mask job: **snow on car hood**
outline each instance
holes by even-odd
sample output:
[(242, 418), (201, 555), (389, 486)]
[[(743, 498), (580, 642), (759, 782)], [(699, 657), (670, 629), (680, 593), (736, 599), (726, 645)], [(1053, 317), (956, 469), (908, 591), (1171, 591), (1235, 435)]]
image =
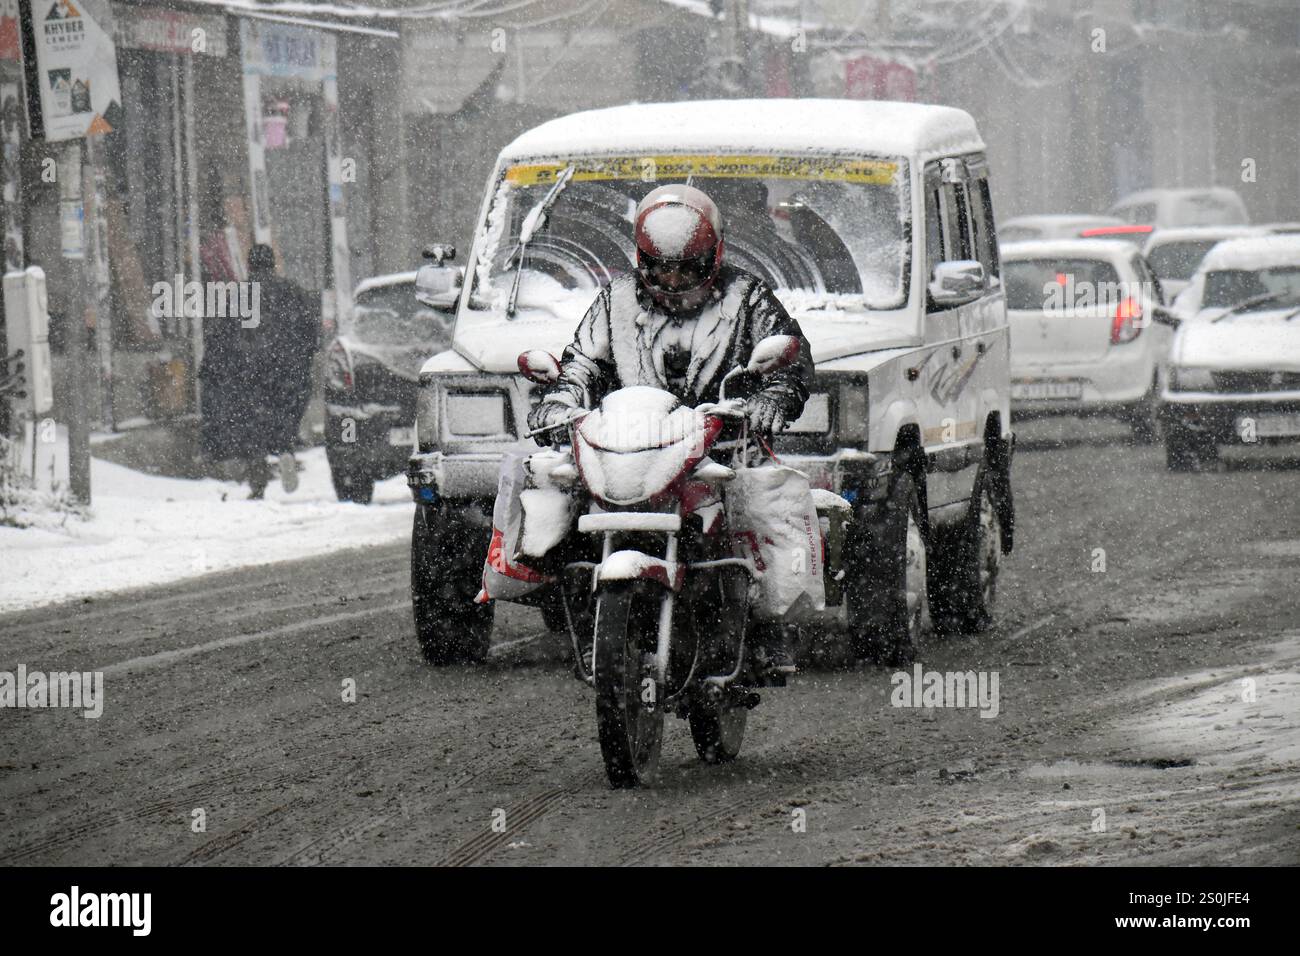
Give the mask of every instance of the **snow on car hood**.
[(1300, 316), (1288, 321), (1285, 317), (1292, 309), (1248, 313), (1215, 321), (1199, 321), (1183, 324), (1174, 343), (1172, 355), (1173, 363), (1181, 366), (1223, 369), (1268, 369), (1300, 372)]
[[(496, 373), (517, 373), (517, 358), (522, 351), (535, 348), (543, 349), (558, 357), (572, 341), (577, 322), (560, 321), (546, 312), (546, 318), (532, 318), (523, 312), (516, 319), (458, 324), (453, 345), (455, 351), (481, 370)], [(903, 311), (874, 313), (868, 318), (860, 314), (830, 317), (819, 311), (804, 312), (792, 311), (810, 343), (815, 363), (870, 352), (916, 344), (908, 317)]]

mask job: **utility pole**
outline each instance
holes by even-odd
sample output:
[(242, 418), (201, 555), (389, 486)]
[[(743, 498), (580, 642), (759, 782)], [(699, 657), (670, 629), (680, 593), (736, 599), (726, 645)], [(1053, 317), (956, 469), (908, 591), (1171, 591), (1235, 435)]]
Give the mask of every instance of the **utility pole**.
[(736, 70), (735, 83), (740, 88), (736, 91), (744, 95), (752, 95), (748, 49), (749, 4), (748, 0), (727, 0), (725, 9), (728, 22), (723, 35), (723, 48), (725, 60)]
[(69, 385), (67, 414), (68, 426), (70, 492), (77, 501), (89, 505), (91, 495), (89, 429), (91, 368), (88, 351), (88, 320), (94, 297), (93, 260), (86, 257), (85, 193), (94, 189), (93, 168), (84, 159), (84, 139), (64, 143), (57, 171), (60, 193), (60, 216), (63, 256), (69, 263), (74, 279), (69, 300), (70, 306), (66, 321), (65, 349), (67, 360)]

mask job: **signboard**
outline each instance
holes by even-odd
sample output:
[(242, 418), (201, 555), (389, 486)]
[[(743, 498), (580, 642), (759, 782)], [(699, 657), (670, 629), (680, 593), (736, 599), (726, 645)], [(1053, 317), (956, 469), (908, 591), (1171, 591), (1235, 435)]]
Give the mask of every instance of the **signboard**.
[(42, 137), (49, 141), (62, 141), (109, 132), (112, 128), (106, 116), (119, 110), (121, 98), (112, 33), (112, 21), (108, 0), (18, 0), (25, 53), (24, 61), (30, 127), (33, 138)]
[(296, 77), (308, 80), (333, 82), (336, 78), (336, 58), (334, 37), (311, 28), (242, 18), (240, 22), (244, 73), (262, 76)]
[(190, 54), (225, 57), (227, 52), (225, 20), (223, 16), (175, 10), (159, 7), (113, 2), (114, 38), (121, 47), (179, 54)]
[(855, 99), (870, 99), (893, 100), (912, 102), (916, 100), (917, 85), (915, 71), (906, 64), (878, 59), (870, 56), (861, 56), (844, 62), (845, 97)]

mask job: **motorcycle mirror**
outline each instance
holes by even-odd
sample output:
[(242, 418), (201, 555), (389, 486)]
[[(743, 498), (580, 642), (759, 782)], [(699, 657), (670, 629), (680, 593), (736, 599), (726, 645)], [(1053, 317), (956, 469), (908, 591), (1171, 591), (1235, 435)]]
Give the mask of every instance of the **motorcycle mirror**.
[(774, 335), (763, 339), (753, 349), (746, 371), (751, 374), (766, 375), (789, 366), (798, 360), (801, 344), (797, 337), (785, 335)]
[(523, 376), (533, 383), (541, 385), (553, 385), (558, 379), (561, 371), (559, 361), (547, 351), (539, 349), (533, 349), (523, 352), (518, 356), (517, 363), (519, 370)]

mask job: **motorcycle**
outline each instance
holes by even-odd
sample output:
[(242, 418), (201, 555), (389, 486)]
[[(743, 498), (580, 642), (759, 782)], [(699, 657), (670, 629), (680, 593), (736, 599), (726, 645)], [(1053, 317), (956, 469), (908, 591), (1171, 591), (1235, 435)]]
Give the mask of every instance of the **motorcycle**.
[[(564, 612), (573, 645), (576, 676), (595, 689), (599, 740), (608, 778), (614, 787), (634, 787), (651, 781), (657, 771), (666, 713), (686, 719), (699, 757), (708, 764), (730, 761), (740, 753), (749, 711), (760, 702), (755, 689), (770, 681), (753, 659), (748, 639), (752, 586), (761, 572), (752, 557), (739, 553), (728, 525), (722, 490), (760, 454), (746, 427), (743, 400), (726, 398), (727, 382), (744, 371), (761, 377), (797, 361), (800, 342), (789, 336), (771, 336), (757, 345), (747, 366), (738, 366), (724, 378), (718, 402), (690, 408), (666, 391), (639, 385), (610, 392), (595, 410), (578, 409), (565, 421), (532, 432), (561, 432), (555, 448), (529, 459), (530, 487), (562, 491), (576, 499), (578, 537), (599, 543), (589, 559), (565, 560), (559, 571)], [(557, 360), (547, 352), (532, 349), (519, 356), (519, 370), (535, 384), (551, 386), (561, 374)]]

